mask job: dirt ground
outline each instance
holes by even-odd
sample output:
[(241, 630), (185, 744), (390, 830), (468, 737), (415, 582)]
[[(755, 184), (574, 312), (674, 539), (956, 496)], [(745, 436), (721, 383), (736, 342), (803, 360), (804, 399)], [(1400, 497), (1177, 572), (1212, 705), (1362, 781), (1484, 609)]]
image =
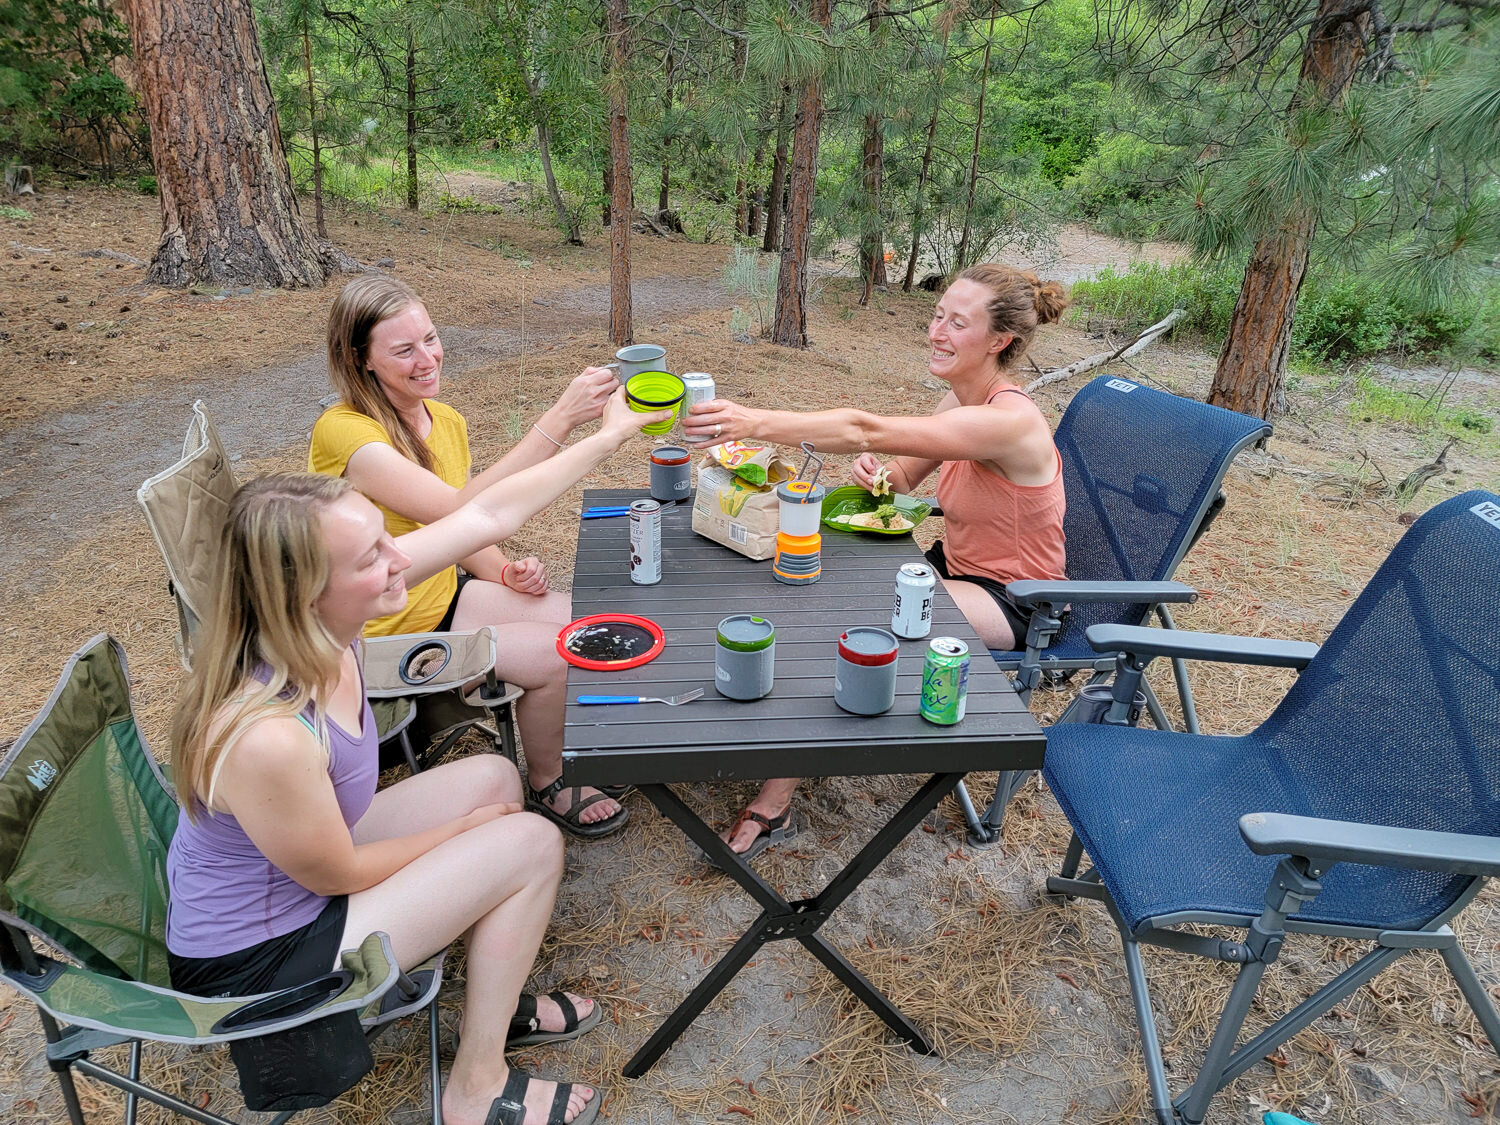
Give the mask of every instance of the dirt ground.
[[(951, 802), (901, 846), (824, 931), (936, 1041), (934, 1057), (908, 1053), (794, 944), (769, 946), (646, 1077), (625, 1081), (619, 1067), (751, 919), (749, 900), (694, 859), (680, 833), (632, 795), (633, 826), (605, 842), (569, 846), (569, 868), (536, 981), (601, 995), (611, 1018), (578, 1044), (520, 1054), (529, 1069), (608, 1087), (611, 1122), (1142, 1122), (1149, 1113), (1118, 944), (1104, 912), (1087, 904), (1053, 906), (1039, 892), (1068, 838), (1052, 797), (1033, 781), (1011, 812), (1000, 848), (969, 849)], [(326, 387), (320, 338), (335, 290), (168, 293), (142, 285), (159, 218), (151, 198), (76, 187), (38, 196), (31, 221), (0, 220), (0, 557), (9, 578), (0, 607), (0, 747), (17, 734), (45, 698), (66, 655), (99, 630), (126, 644), (147, 740), (160, 751), (179, 676), (164, 570), (132, 496), (141, 481), (176, 458), (192, 400), (205, 399), (244, 475), (299, 466)], [(1351, 421), (1347, 382), (1302, 385), (1266, 453), (1247, 455), (1229, 476), (1230, 506), (1178, 574), (1205, 594), (1179, 621), (1188, 627), (1320, 641), (1402, 531), (1397, 504), (1365, 494), (1371, 463), (1393, 481), (1437, 453), (1438, 435)], [(608, 248), (597, 236), (580, 249), (510, 213), (348, 212), (333, 215), (333, 239), (367, 264), (381, 262), (426, 295), (447, 348), (445, 398), (468, 416), (476, 460), (497, 457), (585, 363), (607, 358)], [(1434, 955), (1409, 956), (1219, 1095), (1210, 1120), (1246, 1125), (1274, 1107), (1323, 1123), (1448, 1123), (1491, 1114), (1500, 1096), (1498, 1061)], [(930, 297), (878, 292), (868, 309), (835, 277), (808, 319), (813, 348), (802, 354), (730, 337), (732, 298), (719, 281), (727, 247), (634, 238), (636, 339), (662, 343), (681, 366), (714, 372), (721, 393), (765, 405), (809, 408), (850, 402), (888, 412), (927, 411), (941, 394), (923, 362)], [(791, 895), (814, 892), (913, 788), (910, 777), (810, 781), (799, 798), (810, 827), (795, 845), (767, 853), (759, 869)], [(1174, 1086), (1193, 1072), (1229, 983), (1224, 969), (1148, 951)], [(0, 991), (0, 1120), (26, 1125), (63, 1119), (33, 1010)], [(381, 1040), (374, 1077), (311, 1122), (421, 1121), (420, 1019)], [(1263, 718), (1289, 681), (1285, 674), (1235, 668), (1193, 672), (1204, 731), (1236, 734)], [(222, 1053), (167, 1051), (150, 1055), (146, 1071), (233, 1115), (234, 1075)], [(1340, 967), (1349, 948), (1290, 942), (1254, 1018), (1295, 1003)], [(1205, 393), (1213, 359), (1188, 344), (1166, 344), (1109, 371), (1192, 395)], [(542, 555), (565, 585), (580, 507), (576, 490), (531, 523), (513, 546)], [(1072, 279), (1137, 253), (1172, 254), (1070, 230), (1053, 275)], [(1107, 325), (1079, 321), (1043, 330), (1031, 357), (1045, 368), (1108, 348)], [(1500, 464), (1459, 447), (1411, 510), (1475, 484), (1496, 486)], [(1499, 981), (1496, 898), (1490, 894), (1466, 914), (1460, 933), (1484, 979)], [(746, 786), (685, 787), (690, 800), (722, 820), (749, 794)], [(605, 465), (589, 484), (643, 486), (643, 458), (632, 448)], [(118, 1121), (121, 1101), (103, 1086), (82, 1084), (92, 1121)], [(1465, 382), (1467, 400), (1500, 414), (1492, 380), (1482, 373)], [(1076, 385), (1063, 383), (1039, 396), (1055, 422)], [(1033, 708), (1044, 722), (1057, 717), (1067, 696), (1040, 694)], [(462, 964), (445, 992), (445, 1026), (455, 1024)]]

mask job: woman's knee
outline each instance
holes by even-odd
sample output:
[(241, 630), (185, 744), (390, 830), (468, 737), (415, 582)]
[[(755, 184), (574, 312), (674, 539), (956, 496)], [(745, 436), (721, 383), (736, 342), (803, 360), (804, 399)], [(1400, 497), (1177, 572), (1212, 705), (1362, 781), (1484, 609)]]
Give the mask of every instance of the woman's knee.
[(514, 813), (507, 819), (512, 821), (518, 837), (511, 843), (520, 850), (528, 866), (533, 868), (543, 879), (555, 883), (560, 882), (564, 864), (565, 846), (562, 834), (557, 825), (539, 814), (528, 812)]
[(523, 795), (522, 784), (516, 765), (499, 753), (485, 752), (464, 760), (474, 762), (477, 775), (476, 787), (482, 790), (485, 799), (476, 804), (487, 804), (522, 801)]

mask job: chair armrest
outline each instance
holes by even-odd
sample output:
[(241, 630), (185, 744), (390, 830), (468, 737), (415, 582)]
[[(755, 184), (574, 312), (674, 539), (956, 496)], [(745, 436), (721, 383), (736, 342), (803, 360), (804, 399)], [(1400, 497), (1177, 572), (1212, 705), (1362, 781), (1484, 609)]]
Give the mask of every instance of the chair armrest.
[(1292, 855), (1306, 858), (1490, 877), (1500, 875), (1500, 840), (1495, 837), (1374, 825), (1280, 813), (1253, 813), (1240, 817), (1239, 832), (1252, 851), (1261, 855)]
[[(461, 632), (407, 634), (362, 638), (360, 651), (366, 692), (370, 699), (393, 698), (424, 695), (457, 689), (485, 676), (493, 669), (498, 647), (498, 633), (494, 626), (484, 626), (476, 630)], [(431, 663), (411, 659), (417, 653), (425, 654)]]
[(1124, 652), (1137, 656), (1199, 659), (1275, 667), (1304, 668), (1318, 652), (1318, 646), (1312, 643), (1171, 629), (1162, 629), (1111, 624), (1089, 626), (1086, 635), (1092, 648), (1099, 653)]
[[(49, 971), (38, 978), (11, 971), (0, 974), (0, 981), (25, 995), (59, 1022), (98, 1034), (56, 1044), (56, 1057), (133, 1037), (189, 1045), (224, 1042), (268, 1034), (343, 1011), (362, 1011), (396, 986), (401, 975), (386, 933), (374, 932), (356, 949), (342, 951), (342, 971), (325, 975), (323, 991), (301, 986), (259, 996), (205, 998), (107, 975), (70, 964), (51, 972), (54, 962), (46, 961)], [(262, 1012), (262, 1019), (247, 1022)]]
[(1022, 580), (1007, 584), (1006, 590), (1017, 605), (1024, 607), (1045, 603), (1052, 604), (1114, 602), (1141, 604), (1172, 603), (1189, 603), (1197, 600), (1198, 594), (1194, 588), (1178, 582), (1105, 582)]

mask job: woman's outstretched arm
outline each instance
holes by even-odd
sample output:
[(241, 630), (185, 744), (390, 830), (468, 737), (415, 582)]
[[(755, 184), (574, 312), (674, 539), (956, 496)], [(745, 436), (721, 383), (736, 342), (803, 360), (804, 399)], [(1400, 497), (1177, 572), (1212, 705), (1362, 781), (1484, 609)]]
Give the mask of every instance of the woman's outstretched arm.
[(413, 559), (405, 579), (410, 587), (485, 546), (510, 538), (528, 520), (567, 491), (646, 425), (669, 417), (667, 410), (644, 415), (630, 411), (622, 388), (615, 392), (605, 409), (601, 428), (544, 462), (495, 483), (448, 516), (397, 538), (401, 550)]

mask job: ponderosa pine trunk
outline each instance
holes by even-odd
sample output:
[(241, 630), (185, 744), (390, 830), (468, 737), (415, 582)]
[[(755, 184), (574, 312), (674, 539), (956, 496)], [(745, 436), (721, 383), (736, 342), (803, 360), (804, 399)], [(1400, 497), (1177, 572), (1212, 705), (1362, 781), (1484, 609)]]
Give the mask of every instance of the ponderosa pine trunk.
[[(657, 214), (669, 210), (670, 190), (670, 137), (663, 133), (662, 162), (660, 177)], [(669, 116), (673, 105), (674, 59), (669, 51), (666, 61), (665, 107), (666, 112)]]
[(994, 27), (998, 9), (998, 2), (991, 6), (987, 35), (983, 52), (976, 115), (971, 148), (971, 157), (967, 177), (967, 193), (960, 241), (955, 254), (954, 273), (961, 271), (969, 264), (968, 257), (972, 232), (972, 217), (976, 196), (980, 148), (991, 53), (994, 37)]
[[(885, 242), (881, 218), (884, 150), (882, 114), (878, 111), (865, 114), (865, 132), (861, 166), (861, 183), (866, 211), (864, 233), (861, 240), (860, 253), (862, 289), (858, 304), (867, 305), (873, 288), (887, 285), (885, 262)], [(870, 39), (879, 46), (885, 40), (881, 21), (885, 11), (885, 0), (869, 0), (868, 9)]]
[(629, 241), (633, 211), (633, 199), (628, 128), (628, 92), (626, 79), (629, 60), (627, 0), (605, 0), (609, 46), (608, 103), (610, 142), (611, 232), (610, 338), (619, 346), (633, 343), (632, 297), (630, 274)]
[(560, 228), (566, 232), (568, 242), (573, 245), (584, 245), (577, 219), (568, 212), (557, 185), (550, 157), (550, 129), (543, 117), (539, 115), (536, 125), (540, 160), (544, 176), (544, 181)]
[(771, 252), (779, 249), (782, 230), (782, 217), (788, 150), (788, 131), (785, 121), (785, 100), (778, 107), (776, 142), (773, 158), (771, 179), (767, 189), (765, 211), (765, 231), (762, 247), (762, 252)]
[[(801, 348), (807, 345), (806, 318), (807, 271), (814, 202), (818, 149), (823, 111), (823, 87), (821, 74), (815, 73), (803, 83), (794, 133), (789, 198), (786, 212), (771, 338), (773, 343)], [(831, 23), (831, 0), (811, 0), (811, 16), (827, 31)]]
[(323, 174), (317, 118), (314, 75), (311, 58), (310, 35), (305, 12), (302, 19), (302, 42), (309, 111), (309, 128), (312, 152), (314, 185), (315, 229), (319, 238), (327, 239), (327, 233), (323, 201)]
[[(1315, 206), (1292, 208), (1278, 228), (1263, 234), (1257, 241), (1249, 259), (1208, 400), (1212, 404), (1266, 419), (1285, 409), (1284, 380), (1297, 301), (1307, 271), (1311, 243), (1317, 224)], [(1321, 0), (1305, 45), (1298, 86), (1288, 109), (1288, 119), (1313, 100), (1330, 105), (1344, 96), (1365, 54), (1371, 22), (1370, 7), (1361, 0)]]
[(941, 40), (943, 55), (935, 72), (932, 109), (927, 130), (926, 141), (914, 198), (912, 217), (911, 245), (901, 290), (908, 293), (912, 290), (924, 227), (926, 197), (925, 193), (932, 165), (941, 100), (943, 74), (947, 59), (949, 32), (944, 29)]
[(419, 209), (419, 188), (417, 162), (417, 94), (416, 49), (414, 33), (408, 31), (408, 45), (406, 57), (406, 147), (407, 169), (407, 194), (406, 205), (408, 209), (415, 210)]
[(351, 259), (309, 233), (299, 213), (249, 0), (227, 0), (210, 6), (179, 0), (123, 0), (122, 10), (130, 29), (142, 110), (149, 126), (163, 218), (162, 236), (146, 274), (149, 282), (179, 288), (195, 283), (286, 287), (321, 286), (331, 273), (359, 267)]

